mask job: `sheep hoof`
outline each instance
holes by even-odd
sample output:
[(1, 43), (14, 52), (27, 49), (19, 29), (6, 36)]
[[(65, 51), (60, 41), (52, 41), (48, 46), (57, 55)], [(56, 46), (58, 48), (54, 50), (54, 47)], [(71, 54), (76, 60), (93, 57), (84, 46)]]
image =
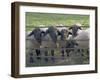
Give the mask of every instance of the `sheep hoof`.
[(46, 61), (44, 62), (48, 62), (48, 58), (43, 59)]
[(64, 56), (62, 56), (62, 60), (66, 59), (64, 57)]
[(67, 53), (67, 57), (69, 57), (69, 53)]
[(52, 62), (55, 62), (55, 58), (51, 57), (53, 58), (51, 58)]
[(37, 60), (41, 60), (41, 57), (37, 57)]
[(29, 62), (30, 63), (34, 63), (35, 62), (33, 58), (31, 56)]
[(64, 55), (63, 53), (62, 57), (66, 56)]
[(82, 57), (85, 57), (83, 56), (85, 55), (81, 54)]

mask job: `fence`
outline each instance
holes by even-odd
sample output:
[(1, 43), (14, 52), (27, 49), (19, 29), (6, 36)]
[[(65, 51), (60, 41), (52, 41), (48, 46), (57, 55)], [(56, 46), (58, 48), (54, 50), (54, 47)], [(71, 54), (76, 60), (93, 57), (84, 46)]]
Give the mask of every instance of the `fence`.
[[(69, 41), (71, 41), (75, 43), (78, 41), (80, 43), (89, 45), (89, 41), (88, 39), (86, 40), (64, 40), (66, 41), (62, 40), (64, 41), (57, 40), (56, 45), (55, 43), (56, 47), (53, 46), (49, 47), (43, 46), (42, 43), (37, 44), (40, 46), (36, 47), (35, 47), (31, 49), (26, 48), (26, 65), (27, 67), (40, 66), (47, 66), (62, 65), (67, 65), (82, 64), (88, 64), (89, 62), (89, 48), (88, 46), (84, 47), (78, 47), (72, 46), (68, 47), (70, 46), (66, 47), (61, 47), (59, 46), (59, 42), (62, 42), (62, 44), (66, 42), (67, 43)], [(71, 27), (69, 26), (54, 26), (57, 27)], [(45, 40), (44, 43), (45, 45), (45, 43), (49, 43), (49, 41)], [(45, 28), (50, 26), (45, 26), (43, 27), (38, 27), (41, 28)], [(26, 41), (31, 39), (26, 38)], [(30, 29), (33, 29), (33, 27), (30, 27)], [(33, 40), (31, 41), (35, 42), (36, 40), (35, 41)], [(88, 27), (90, 26), (85, 26)], [(83, 27), (82, 25), (81, 27)], [(36, 28), (35, 26), (34, 28)], [(26, 44), (27, 46), (27, 43)]]
[[(47, 66), (62, 65), (67, 65), (82, 64), (88, 64), (89, 62), (89, 48), (81, 47), (67, 48), (62, 48), (58, 47), (54, 48), (53, 47), (51, 48), (47, 48), (49, 47), (45, 48), (40, 47), (38, 48), (34, 48), (30, 51), (28, 52), (30, 53), (26, 53), (26, 66), (29, 67), (33, 66), (31, 67), (36, 66)], [(86, 40), (82, 40), (82, 42), (84, 41), (88, 41)], [(28, 50), (27, 48), (26, 51)]]
[[(32, 30), (36, 28), (47, 28), (52, 26), (52, 27), (60, 28), (64, 27), (68, 28), (72, 26), (65, 26), (67, 25), (63, 26), (55, 26), (51, 25), (51, 26), (26, 26), (26, 30)], [(85, 28), (89, 28), (89, 26), (87, 25), (85, 26), (81, 26), (79, 27)]]

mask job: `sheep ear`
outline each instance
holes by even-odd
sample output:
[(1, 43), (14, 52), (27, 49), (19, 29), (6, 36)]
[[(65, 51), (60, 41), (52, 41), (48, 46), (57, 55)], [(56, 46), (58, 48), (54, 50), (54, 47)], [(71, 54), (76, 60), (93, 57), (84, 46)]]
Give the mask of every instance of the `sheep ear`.
[(45, 36), (45, 33), (47, 33), (43, 31), (40, 33), (44, 35), (42, 36)]
[(71, 27), (70, 27), (69, 30), (73, 28)]
[(57, 30), (58, 35), (61, 35), (61, 32)]
[(78, 43), (75, 43), (76, 46), (78, 46)]
[(68, 34), (72, 35), (71, 31), (70, 33), (69, 31)]
[(42, 31), (40, 32), (44, 34), (46, 32)]
[(46, 32), (46, 34), (49, 33), (49, 30), (46, 30), (45, 34)]
[(34, 29), (33, 31), (27, 36), (30, 36), (34, 34)]
[(79, 26), (78, 29), (82, 30), (81, 26), (80, 28)]

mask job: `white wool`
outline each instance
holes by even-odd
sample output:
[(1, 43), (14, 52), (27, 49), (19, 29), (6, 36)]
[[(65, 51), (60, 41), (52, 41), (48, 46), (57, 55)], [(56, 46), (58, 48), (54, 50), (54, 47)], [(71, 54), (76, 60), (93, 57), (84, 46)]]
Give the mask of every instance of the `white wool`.
[(82, 47), (87, 48), (89, 47), (89, 29), (85, 29), (87, 30), (81, 30), (79, 31), (77, 36), (74, 38), (77, 42), (78, 43), (78, 47)]
[(57, 27), (57, 28), (60, 32), (62, 29), (66, 29), (67, 31), (67, 28), (65, 27)]
[(44, 27), (46, 25), (39, 25), (39, 27)]
[(45, 31), (49, 28), (40, 28), (42, 31), (47, 32)]
[(27, 36), (32, 32), (30, 31), (28, 31), (24, 34)]
[(73, 39), (72, 35), (69, 35), (67, 39), (70, 40), (72, 40)]
[(79, 23), (75, 23), (75, 25), (79, 26), (83, 26)]

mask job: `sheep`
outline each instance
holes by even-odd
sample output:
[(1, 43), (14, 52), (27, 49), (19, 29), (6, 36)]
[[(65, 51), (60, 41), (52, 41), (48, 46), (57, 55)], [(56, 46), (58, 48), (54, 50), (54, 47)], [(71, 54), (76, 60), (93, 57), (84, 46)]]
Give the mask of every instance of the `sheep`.
[(70, 30), (72, 30), (72, 37), (76, 37), (77, 35), (77, 33), (79, 29), (82, 30), (81, 25), (82, 24), (76, 24), (72, 25), (69, 29)]
[(60, 37), (61, 40), (66, 40), (68, 36), (69, 33), (67, 29), (62, 29), (60, 33), (61, 37), (60, 35), (61, 39)]
[(58, 42), (59, 48), (61, 48), (62, 57), (64, 57), (64, 56), (66, 52), (68, 57), (69, 55), (69, 54), (71, 50), (68, 49), (70, 48), (74, 48), (74, 46), (78, 45), (75, 43), (70, 39), (68, 39), (68, 36), (72, 33), (69, 32), (67, 28), (66, 29), (62, 29), (60, 32), (60, 36), (58, 38)]
[(85, 48), (89, 48), (89, 28), (85, 30), (81, 30), (79, 31), (77, 36), (73, 38), (75, 39), (73, 40), (76, 40), (77, 44), (78, 42), (78, 47)]
[(32, 50), (34, 49), (36, 53), (37, 57), (37, 59), (40, 60), (41, 58), (37, 56), (40, 56), (41, 55), (40, 51), (39, 47), (40, 48), (41, 43), (42, 31), (38, 28), (36, 28), (31, 31), (33, 32), (31, 32), (27, 35), (26, 42), (26, 47), (28, 51), (28, 53), (33, 53)]
[(63, 26), (64, 27), (59, 27), (61, 26), (57, 27), (57, 29), (60, 33), (62, 30), (63, 29), (67, 29), (67, 28)]
[[(69, 40), (73, 40), (74, 43), (78, 45), (74, 47), (79, 48), (84, 48), (88, 49), (89, 47), (89, 28), (85, 29), (83, 29), (81, 28), (81, 24), (76, 24), (72, 25), (69, 29), (69, 30), (72, 29), (72, 36), (71, 34), (68, 38)], [(83, 51), (83, 49), (78, 49), (78, 51), (82, 53)], [(88, 51), (87, 50), (87, 52), (88, 52)]]
[[(71, 35), (67, 38), (70, 39), (76, 40), (79, 45), (77, 46), (79, 47), (83, 47), (88, 48), (89, 46), (89, 28), (85, 29), (83, 29), (78, 25), (74, 25), (68, 29), (72, 29), (72, 37)], [(79, 31), (79, 29), (80, 29), (80, 30)]]
[[(57, 35), (58, 35), (57, 29), (55, 27), (52, 27), (53, 26), (50, 27), (46, 30), (44, 38), (42, 38), (42, 43), (41, 46), (43, 46), (43, 47), (50, 47), (51, 48), (54, 47), (55, 49), (56, 45), (53, 45), (53, 44), (55, 44), (57, 40)], [(53, 45), (53, 46), (52, 45)]]
[[(81, 56), (79, 57), (82, 59), (87, 58), (85, 59), (89, 59), (89, 38), (90, 40), (89, 33), (89, 28), (85, 30), (81, 30), (77, 33), (79, 34), (75, 37), (74, 38), (74, 39), (78, 45), (77, 47), (76, 45), (76, 50), (77, 52), (76, 53)], [(82, 63), (83, 63), (83, 60), (79, 61)]]
[(40, 31), (46, 32), (48, 28), (43, 28), (45, 27), (39, 29), (42, 30)]
[[(75, 42), (76, 43), (79, 45), (75, 48), (79, 48), (78, 51), (83, 54), (82, 55), (84, 54), (82, 52), (85, 50), (83, 49), (89, 49), (89, 29), (85, 29), (87, 30), (81, 30), (77, 32), (77, 36), (73, 38), (72, 38)], [(86, 51), (89, 52), (88, 50)]]
[[(56, 41), (57, 42), (58, 31), (56, 27), (50, 26), (52, 27), (50, 27), (46, 30), (45, 35), (42, 39), (41, 46), (41, 48), (44, 48), (45, 50), (44, 49), (45, 56), (48, 56), (48, 50), (46, 50), (46, 47), (48, 49), (49, 48), (50, 49), (52, 58), (51, 57), (52, 61), (54, 61), (54, 57), (53, 59), (54, 53), (54, 48), (58, 48), (57, 47)], [(45, 61), (48, 61), (48, 58), (45, 58)]]
[(32, 31), (26, 31), (25, 34), (25, 38), (29, 37), (28, 36), (31, 32)]
[(68, 30), (66, 29), (62, 29), (60, 32), (60, 36), (58, 37), (58, 41), (57, 42), (58, 46), (56, 47), (58, 47), (62, 50), (61, 51), (63, 58), (64, 56), (66, 45), (68, 33)]

